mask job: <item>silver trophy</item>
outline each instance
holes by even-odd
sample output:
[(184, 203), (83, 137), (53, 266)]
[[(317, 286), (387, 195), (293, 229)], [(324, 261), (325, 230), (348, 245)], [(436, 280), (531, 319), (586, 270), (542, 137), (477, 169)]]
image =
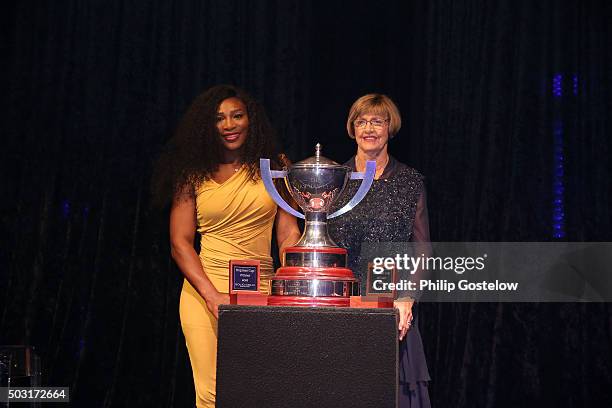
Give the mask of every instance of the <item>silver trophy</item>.
[[(367, 161), (365, 173), (354, 172), (348, 167), (321, 156), (321, 145), (317, 144), (314, 156), (294, 164), (288, 169), (281, 171), (271, 171), (269, 159), (260, 159), (261, 176), (267, 191), (279, 207), (291, 214), (305, 220), (305, 228), (300, 240), (292, 247), (283, 249), (282, 264), (272, 281), (268, 305), (320, 306), (348, 306), (351, 295), (359, 295), (359, 281), (355, 279), (351, 270), (347, 268), (347, 251), (336, 244), (328, 234), (327, 219), (341, 215), (351, 210), (364, 198), (371, 186), (375, 175), (376, 165), (374, 161)], [(349, 179), (362, 179), (361, 185), (353, 198), (340, 209), (328, 215), (332, 206), (342, 194)], [(283, 178), (289, 192), (304, 212), (303, 214), (295, 210), (281, 197), (273, 183), (273, 178)]]

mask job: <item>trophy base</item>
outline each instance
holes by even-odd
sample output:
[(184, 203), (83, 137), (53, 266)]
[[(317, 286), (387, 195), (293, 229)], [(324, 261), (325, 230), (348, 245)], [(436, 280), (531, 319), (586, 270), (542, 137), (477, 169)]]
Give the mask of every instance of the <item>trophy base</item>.
[(350, 307), (350, 297), (323, 297), (295, 296), (274, 296), (272, 295), (268, 297), (268, 306), (287, 306), (310, 307)]
[(328, 279), (320, 277), (301, 278), (295, 279), (288, 279), (276, 277), (271, 280), (271, 295), (276, 296), (289, 296), (328, 297), (346, 297), (359, 295), (360, 288), (358, 280), (353, 278), (349, 279)]
[(334, 247), (312, 248), (306, 247), (291, 247), (284, 250), (283, 266), (277, 270), (275, 277), (271, 281), (268, 305), (287, 306), (300, 306), (311, 307), (315, 306), (332, 307), (350, 307), (350, 297), (360, 295), (360, 285), (350, 269), (346, 268), (346, 249)]
[(268, 295), (264, 293), (237, 293), (233, 294), (230, 294), (230, 304), (235, 305), (246, 305), (257, 306), (255, 305), (263, 306), (267, 305), (267, 299)]
[(346, 249), (335, 247), (286, 247), (283, 252), (283, 261), (282, 263), (284, 267), (307, 267), (346, 268), (347, 262), (347, 253)]
[(350, 299), (350, 307), (355, 308), (394, 308), (394, 300), (392, 297), (376, 296), (352, 296)]
[(278, 269), (273, 280), (281, 279), (286, 280), (308, 280), (313, 279), (336, 280), (355, 280), (354, 276), (351, 270), (347, 268), (325, 267), (315, 267), (293, 266), (283, 266)]
[(331, 307), (350, 307), (350, 296), (357, 296), (360, 292), (360, 288), (359, 281), (352, 277), (344, 277), (332, 276), (330, 279), (331, 270), (324, 276), (321, 271), (306, 273), (302, 276), (296, 277), (278, 276), (271, 280), (271, 293), (268, 299), (268, 305), (297, 306), (303, 306), (312, 307), (316, 306)]

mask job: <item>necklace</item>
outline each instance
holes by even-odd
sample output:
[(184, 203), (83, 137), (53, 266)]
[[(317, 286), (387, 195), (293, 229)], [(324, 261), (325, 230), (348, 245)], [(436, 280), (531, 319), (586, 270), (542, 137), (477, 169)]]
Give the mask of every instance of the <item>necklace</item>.
[(227, 166), (231, 166), (232, 170), (236, 173), (240, 171), (242, 168), (244, 164), (240, 162), (229, 162), (222, 165)]

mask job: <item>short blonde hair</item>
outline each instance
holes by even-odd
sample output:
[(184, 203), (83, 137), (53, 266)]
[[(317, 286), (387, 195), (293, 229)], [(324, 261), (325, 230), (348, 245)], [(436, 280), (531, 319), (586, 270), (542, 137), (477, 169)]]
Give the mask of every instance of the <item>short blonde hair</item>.
[(355, 138), (353, 122), (361, 115), (366, 113), (386, 116), (389, 121), (389, 136), (392, 137), (397, 134), (401, 127), (401, 116), (399, 110), (394, 102), (387, 96), (383, 94), (372, 93), (362, 96), (354, 102), (350, 109), (346, 125), (349, 136), (354, 139)]

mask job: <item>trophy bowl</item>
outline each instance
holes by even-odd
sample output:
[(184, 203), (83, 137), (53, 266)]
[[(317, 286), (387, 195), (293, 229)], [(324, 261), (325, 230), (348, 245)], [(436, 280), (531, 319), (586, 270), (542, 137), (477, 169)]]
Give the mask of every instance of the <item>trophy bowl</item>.
[(319, 164), (318, 166), (306, 163), (297, 163), (290, 168), (287, 172), (287, 176), (285, 179), (287, 187), (292, 196), (305, 213), (314, 212), (329, 212), (331, 206), (343, 192), (350, 176), (351, 169), (346, 166), (327, 164)]
[(329, 247), (339, 247), (329, 236), (327, 230), (327, 215), (334, 202), (339, 198), (346, 186), (351, 174), (351, 167), (340, 165), (330, 160), (320, 156), (318, 148), (315, 156), (293, 165), (287, 172), (285, 183), (289, 192), (296, 202), (304, 212), (305, 224), (304, 231), (300, 239), (294, 246), (299, 247), (316, 248)]

